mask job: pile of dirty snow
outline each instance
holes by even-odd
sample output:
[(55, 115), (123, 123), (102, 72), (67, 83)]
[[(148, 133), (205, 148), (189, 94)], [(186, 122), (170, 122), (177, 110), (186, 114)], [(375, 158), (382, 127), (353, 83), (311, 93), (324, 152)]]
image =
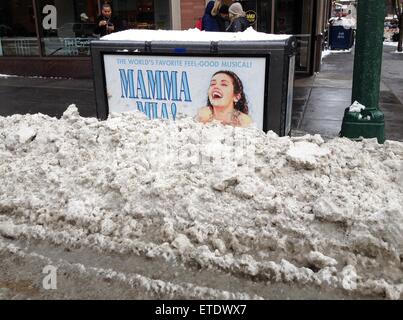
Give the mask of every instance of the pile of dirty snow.
[[(164, 274), (169, 275), (171, 269), (199, 270), (242, 279), (261, 285), (261, 291), (235, 295), (222, 295), (200, 277), (199, 285), (210, 287), (210, 296), (222, 298), (267, 298), (264, 291), (268, 284), (288, 284), (298, 287), (341, 290), (349, 295), (400, 299), (403, 288), (403, 143), (387, 140), (382, 146), (373, 139), (355, 142), (340, 137), (324, 143), (321, 136), (279, 137), (273, 132), (265, 133), (255, 128), (235, 128), (214, 122), (205, 126), (188, 117), (172, 122), (165, 120), (146, 120), (142, 113), (112, 114), (107, 121), (80, 117), (75, 106), (70, 106), (60, 120), (39, 114), (0, 117), (0, 252), (19, 253), (10, 243), (23, 240), (45, 242), (67, 250), (86, 250), (124, 257), (139, 257), (165, 264)], [(168, 288), (166, 280), (155, 280), (145, 266), (143, 276), (134, 278), (143, 284), (143, 289)], [(174, 276), (186, 280), (185, 272)]]
[(348, 18), (342, 17), (340, 17), (336, 18), (334, 17), (330, 19), (330, 22), (332, 26), (341, 26), (345, 28), (346, 29), (356, 29), (356, 19), (352, 17), (346, 17)]

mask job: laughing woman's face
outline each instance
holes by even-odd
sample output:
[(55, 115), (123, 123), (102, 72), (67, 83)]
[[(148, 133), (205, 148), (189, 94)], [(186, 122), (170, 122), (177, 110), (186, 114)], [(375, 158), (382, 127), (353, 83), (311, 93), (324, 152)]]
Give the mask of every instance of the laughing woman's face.
[(209, 89), (208, 94), (210, 102), (213, 107), (221, 107), (219, 108), (233, 107), (235, 102), (239, 100), (239, 94), (234, 94), (234, 87), (232, 78), (226, 74), (220, 73), (214, 76), (211, 80)]

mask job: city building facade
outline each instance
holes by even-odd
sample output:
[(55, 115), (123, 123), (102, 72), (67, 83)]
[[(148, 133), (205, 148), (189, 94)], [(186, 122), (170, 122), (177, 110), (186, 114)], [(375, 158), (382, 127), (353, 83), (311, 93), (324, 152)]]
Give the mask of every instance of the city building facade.
[[(197, 20), (204, 12), (206, 0), (28, 0), (1, 0), (0, 5), (0, 73), (6, 74), (88, 78), (92, 77), (92, 69), (90, 55), (90, 41), (99, 37), (94, 32), (97, 18), (101, 11), (102, 3), (111, 3), (113, 14), (119, 18), (119, 29), (150, 29), (183, 30), (194, 28)], [(323, 35), (327, 28), (331, 7), (331, 0), (250, 0), (241, 1), (251, 26), (258, 31), (279, 34), (294, 34), (298, 40), (298, 52), (296, 62), (296, 72), (311, 74), (319, 69), (323, 40)], [(224, 0), (223, 2), (230, 5), (232, 0)]]

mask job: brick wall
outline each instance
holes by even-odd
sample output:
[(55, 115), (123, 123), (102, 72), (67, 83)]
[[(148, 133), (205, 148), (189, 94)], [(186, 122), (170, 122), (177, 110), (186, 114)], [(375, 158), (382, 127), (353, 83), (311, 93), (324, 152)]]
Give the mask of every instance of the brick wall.
[(194, 28), (195, 26), (196, 21), (198, 18), (203, 16), (205, 8), (205, 0), (181, 0), (181, 26), (182, 30), (186, 30), (190, 28)]

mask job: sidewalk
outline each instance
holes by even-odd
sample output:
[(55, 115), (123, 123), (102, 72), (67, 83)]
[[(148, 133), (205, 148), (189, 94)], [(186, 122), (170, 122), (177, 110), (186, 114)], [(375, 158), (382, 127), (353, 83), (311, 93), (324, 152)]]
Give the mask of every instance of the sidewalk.
[[(292, 128), (293, 132), (299, 132), (318, 133), (327, 138), (337, 137), (340, 131), (345, 108), (351, 105), (351, 97), (354, 55), (353, 49), (351, 52), (343, 51), (337, 52), (333, 51), (323, 59), (321, 71), (312, 77), (296, 79), (294, 89)], [(403, 54), (394, 53), (397, 47), (384, 46), (382, 69), (382, 75), (380, 91), (380, 108), (385, 116), (385, 135), (387, 139), (403, 141)]]
[[(292, 124), (292, 134), (307, 133), (318, 133), (327, 138), (337, 137), (340, 131), (345, 107), (351, 106), (351, 94), (354, 52), (331, 52), (328, 56), (324, 57), (320, 72), (311, 77), (295, 79)], [(87, 117), (96, 117), (96, 109), (94, 92), (92, 80), (60, 79), (25, 77), (8, 77), (0, 76), (0, 116), (5, 116), (17, 113), (21, 114), (41, 112), (50, 116), (60, 117), (70, 104), (76, 104), (81, 115)], [(387, 139), (403, 141), (403, 54), (393, 53), (397, 47), (384, 46), (381, 88), (380, 97), (380, 107), (385, 116), (385, 135)]]
[(41, 113), (54, 117), (60, 117), (69, 105), (73, 103), (77, 105), (81, 116), (90, 117), (96, 117), (96, 111), (95, 98), (92, 79), (79, 80), (75, 79), (60, 79), (33, 77), (18, 77), (12, 76), (8, 77), (0, 76), (0, 116), (6, 116), (14, 114)]

